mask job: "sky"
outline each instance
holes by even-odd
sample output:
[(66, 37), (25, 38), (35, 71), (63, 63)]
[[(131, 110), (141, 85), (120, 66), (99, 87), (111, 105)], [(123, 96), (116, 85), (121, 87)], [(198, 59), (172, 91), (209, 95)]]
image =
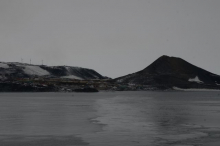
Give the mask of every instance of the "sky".
[(55, 66), (60, 65), (83, 67), (93, 69), (102, 75), (114, 78), (136, 72), (145, 68), (158, 58), (163, 55), (179, 57), (195, 65), (214, 73), (220, 75), (220, 30), (219, 26), (220, 22), (220, 1), (218, 0), (118, 0), (0, 0), (0, 61), (5, 62), (21, 62), (21, 58), (27, 63), (31, 62), (34, 64), (42, 64)]

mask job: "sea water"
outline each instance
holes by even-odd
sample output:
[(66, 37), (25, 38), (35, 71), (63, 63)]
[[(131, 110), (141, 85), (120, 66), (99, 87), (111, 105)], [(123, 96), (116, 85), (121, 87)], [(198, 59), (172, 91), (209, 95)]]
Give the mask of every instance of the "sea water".
[(125, 146), (173, 146), (220, 145), (220, 92), (140, 92), (110, 92), (88, 93), (0, 93), (0, 146), (76, 146), (80, 145), (103, 146), (117, 146), (121, 145)]

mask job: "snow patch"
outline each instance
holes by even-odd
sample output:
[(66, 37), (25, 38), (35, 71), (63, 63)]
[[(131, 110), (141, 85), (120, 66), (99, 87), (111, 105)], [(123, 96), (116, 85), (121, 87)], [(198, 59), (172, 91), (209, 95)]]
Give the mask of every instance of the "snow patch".
[(9, 68), (8, 64), (2, 63), (0, 63), (0, 68)]
[(220, 84), (217, 83), (217, 81), (215, 81), (216, 85), (218, 85), (219, 87)]
[(84, 80), (81, 78), (73, 75), (69, 75), (67, 76), (63, 76), (60, 78), (73, 79)]
[(187, 81), (192, 82), (203, 83), (203, 81), (201, 81), (198, 77), (197, 75), (195, 78), (191, 78)]
[(123, 79), (119, 79), (119, 80), (116, 81), (120, 83), (124, 81)]
[(23, 70), (26, 74), (31, 75), (35, 75), (42, 76), (49, 75), (51, 74), (47, 71), (43, 69), (38, 66), (22, 66), (25, 68)]
[(183, 91), (220, 91), (220, 90), (216, 89), (197, 89), (193, 88), (187, 89), (179, 88), (174, 86), (173, 88), (174, 90)]
[(68, 72), (70, 72), (70, 67), (65, 67)]

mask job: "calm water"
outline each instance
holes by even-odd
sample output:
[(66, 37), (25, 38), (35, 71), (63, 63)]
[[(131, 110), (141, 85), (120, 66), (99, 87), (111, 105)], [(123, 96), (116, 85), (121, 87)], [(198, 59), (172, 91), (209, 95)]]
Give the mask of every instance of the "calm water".
[(77, 146), (79, 145), (100, 146), (177, 146), (220, 145), (220, 92), (102, 92), (98, 93), (0, 93), (0, 146)]

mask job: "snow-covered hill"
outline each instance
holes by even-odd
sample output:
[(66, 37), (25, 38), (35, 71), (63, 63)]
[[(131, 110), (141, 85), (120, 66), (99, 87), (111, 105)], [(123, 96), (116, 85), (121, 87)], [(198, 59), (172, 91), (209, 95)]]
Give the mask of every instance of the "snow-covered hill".
[(21, 63), (13, 62), (12, 63), (0, 62), (0, 79), (19, 78), (38, 77), (48, 77), (63, 78), (76, 79), (80, 80), (89, 79), (102, 79), (106, 78), (104, 77), (95, 71), (91, 69), (83, 68), (79, 67), (63, 66), (53, 66), (37, 65), (33, 65)]

